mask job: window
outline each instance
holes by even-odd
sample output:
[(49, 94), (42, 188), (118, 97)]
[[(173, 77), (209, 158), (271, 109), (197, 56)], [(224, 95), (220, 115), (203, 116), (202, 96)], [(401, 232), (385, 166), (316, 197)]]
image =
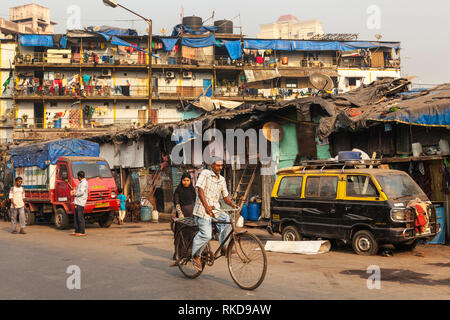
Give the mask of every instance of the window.
[(94, 178), (98, 177), (103, 178), (111, 178), (112, 176), (111, 171), (107, 163), (105, 162), (92, 162), (84, 161), (82, 162), (76, 162), (72, 163), (72, 167), (73, 177), (76, 178), (79, 171), (84, 171), (85, 173), (85, 177), (89, 179), (90, 178)]
[(357, 197), (377, 197), (378, 193), (376, 188), (373, 183), (370, 177), (366, 176), (359, 176), (354, 175), (350, 176), (347, 176), (346, 191), (346, 196)]
[(394, 200), (398, 200), (402, 198), (411, 198), (415, 197), (424, 200), (428, 200), (425, 194), (417, 184), (410, 176), (406, 174), (396, 173), (391, 173), (387, 174), (383, 174), (377, 175), (377, 179), (382, 189), (388, 198)]
[(286, 88), (297, 88), (298, 84), (298, 80), (294, 78), (295, 79), (291, 79), (289, 78), (287, 79), (286, 80)]
[(350, 77), (352, 78), (348, 78), (349, 87), (350, 86), (356, 86), (357, 84), (357, 80), (359, 80), (359, 78), (358, 78)]
[(286, 177), (281, 180), (278, 190), (278, 192), (277, 196), (280, 197), (299, 197), (301, 196), (302, 184), (303, 178), (299, 176), (292, 176), (290, 177)]
[(336, 198), (337, 192), (338, 177), (333, 177), (325, 176), (323, 177), (309, 177), (307, 180), (306, 189), (305, 193), (306, 197), (323, 198)]
[(67, 180), (69, 176), (67, 166), (65, 165), (60, 165), (59, 170), (59, 179), (63, 180)]

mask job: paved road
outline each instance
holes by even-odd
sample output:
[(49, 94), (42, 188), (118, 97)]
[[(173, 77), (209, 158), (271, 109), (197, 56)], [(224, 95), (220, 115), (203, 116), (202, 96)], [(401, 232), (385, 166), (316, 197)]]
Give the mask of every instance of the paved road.
[[(60, 231), (48, 226), (30, 226), (28, 235), (14, 235), (9, 233), (9, 223), (0, 222), (0, 299), (220, 299), (411, 299), (450, 299), (450, 246), (420, 246), (413, 252), (395, 252), (395, 257), (362, 257), (345, 248), (320, 255), (310, 256), (274, 253), (268, 253), (269, 267), (266, 279), (259, 289), (251, 292), (243, 291), (236, 286), (229, 275), (225, 260), (220, 260), (211, 268), (207, 268), (200, 278), (193, 280), (185, 279), (177, 268), (169, 268), (172, 255), (172, 235), (168, 224), (129, 224), (122, 226), (113, 225), (110, 229), (102, 229), (93, 225), (88, 228), (88, 238), (77, 238), (69, 236), (70, 230)], [(381, 266), (381, 290), (368, 290), (366, 284), (368, 276), (366, 270), (369, 265)], [(81, 290), (67, 290), (66, 281), (69, 276), (66, 271), (71, 264), (81, 268)], [(279, 237), (272, 237), (262, 230), (252, 230), (261, 236), (262, 240), (279, 240)]]

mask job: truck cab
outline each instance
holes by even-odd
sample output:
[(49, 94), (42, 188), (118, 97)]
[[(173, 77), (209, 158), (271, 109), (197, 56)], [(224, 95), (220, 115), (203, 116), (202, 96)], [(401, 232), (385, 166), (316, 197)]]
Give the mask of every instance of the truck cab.
[(89, 188), (89, 194), (86, 206), (84, 212), (87, 221), (94, 221), (99, 223), (103, 227), (109, 227), (113, 219), (113, 213), (118, 211), (117, 194), (117, 188), (107, 161), (101, 158), (95, 157), (60, 157), (57, 162), (54, 194), (52, 195), (53, 203), (56, 208), (55, 213), (55, 224), (58, 228), (65, 229), (72, 220), (75, 209), (73, 202), (74, 198), (70, 193), (77, 188), (79, 182), (77, 175), (79, 171), (84, 171)]

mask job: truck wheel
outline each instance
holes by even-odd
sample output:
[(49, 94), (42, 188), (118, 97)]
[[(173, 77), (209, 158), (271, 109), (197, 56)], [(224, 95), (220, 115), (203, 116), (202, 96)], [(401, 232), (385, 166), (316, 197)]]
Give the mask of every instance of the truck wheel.
[(68, 228), (70, 223), (69, 217), (63, 208), (58, 208), (56, 211), (54, 219), (55, 221), (55, 225), (58, 229), (63, 230)]
[(113, 218), (114, 219), (112, 214), (108, 213), (103, 217), (98, 222), (100, 226), (100, 227), (105, 228), (109, 228), (113, 222)]
[(402, 251), (409, 251), (414, 250), (417, 245), (418, 241), (418, 239), (403, 243), (398, 243), (394, 244), (394, 246), (397, 250)]
[(285, 227), (284, 226), (282, 233), (282, 240), (285, 241), (301, 241), (302, 239), (301, 235), (300, 234), (295, 226), (290, 225)]
[(29, 207), (25, 207), (24, 212), (25, 210), (25, 217), (26, 225), (30, 226), (34, 224), (35, 224), (35, 214), (32, 212), (31, 211)]
[(378, 252), (378, 248), (379, 248), (377, 240), (376, 240), (371, 232), (367, 230), (360, 230), (354, 234), (352, 241), (353, 248), (355, 252), (359, 255), (366, 255), (364, 256), (374, 255)]

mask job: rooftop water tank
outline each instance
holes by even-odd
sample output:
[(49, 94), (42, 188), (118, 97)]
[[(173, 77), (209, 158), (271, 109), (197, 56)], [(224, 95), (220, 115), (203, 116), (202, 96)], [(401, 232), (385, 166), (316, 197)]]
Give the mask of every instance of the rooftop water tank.
[(187, 27), (191, 28), (195, 31), (197, 31), (203, 26), (203, 22), (201, 17), (193, 16), (183, 17), (183, 25), (187, 26)]
[(233, 22), (229, 20), (219, 20), (214, 22), (214, 26), (218, 27), (217, 33), (229, 34), (233, 34)]

